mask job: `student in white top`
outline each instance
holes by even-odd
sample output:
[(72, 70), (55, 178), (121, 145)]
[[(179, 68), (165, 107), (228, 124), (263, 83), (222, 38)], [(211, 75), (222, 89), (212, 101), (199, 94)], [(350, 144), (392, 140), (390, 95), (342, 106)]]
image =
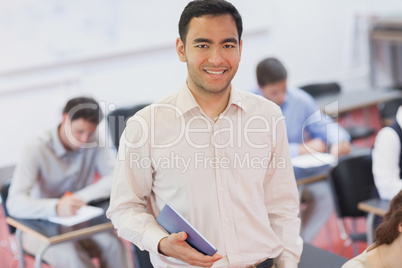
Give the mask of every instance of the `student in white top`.
[(376, 237), (376, 242), (370, 246), (361, 254), (350, 260), (341, 267), (344, 268), (401, 268), (402, 244), (402, 191), (400, 191), (392, 200), (388, 211), (384, 218), (383, 222), (377, 227), (375, 235)]
[(375, 183), (381, 198), (389, 200), (393, 198), (402, 188), (401, 170), (402, 160), (401, 150), (402, 136), (402, 132), (401, 128), (402, 124), (402, 106), (398, 109), (395, 122), (391, 125), (383, 128), (377, 135), (372, 153), (373, 163), (373, 171)]

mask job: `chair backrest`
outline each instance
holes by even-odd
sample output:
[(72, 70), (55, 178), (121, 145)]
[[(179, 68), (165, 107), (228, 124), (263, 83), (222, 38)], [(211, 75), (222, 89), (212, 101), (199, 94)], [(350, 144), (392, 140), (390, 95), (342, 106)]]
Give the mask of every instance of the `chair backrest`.
[(141, 104), (130, 107), (119, 108), (109, 113), (107, 117), (108, 124), (109, 130), (111, 137), (111, 139), (116, 149), (118, 149), (120, 140), (120, 138), (124, 130), (126, 125), (126, 121), (138, 111), (149, 105), (150, 104)]
[(397, 111), (400, 105), (401, 107), (402, 103), (402, 98), (397, 98), (388, 101), (384, 103), (379, 104), (378, 108), (379, 110), (381, 119), (384, 126), (387, 126), (391, 124), (395, 120)]
[(345, 156), (344, 158), (340, 159), (338, 165), (331, 169), (329, 176), (329, 179), (333, 193), (334, 201), (338, 216), (339, 218), (348, 217), (358, 217), (363, 216), (366, 214), (357, 208), (358, 203), (365, 200), (375, 197), (378, 197), (378, 193), (374, 181), (372, 170), (372, 163), (371, 152), (366, 152), (361, 154)]
[[(9, 188), (11, 184), (11, 179), (8, 179), (1, 187), (0, 191), (1, 203), (3, 208), (4, 214), (7, 218), (9, 216), (6, 204), (8, 196)], [(9, 225), (8, 226), (9, 230), (11, 234), (15, 233), (16, 229), (13, 226)]]
[(132, 244), (132, 249), (134, 257), (134, 263), (136, 268), (153, 268), (153, 265), (151, 264), (149, 252), (145, 250), (143, 251), (142, 251), (134, 244)]
[(299, 88), (303, 89), (303, 90), (308, 93), (315, 98), (318, 97), (326, 95), (334, 94), (339, 93), (341, 92), (341, 88), (339, 84), (335, 82), (330, 82), (332, 83), (321, 83), (306, 85)]

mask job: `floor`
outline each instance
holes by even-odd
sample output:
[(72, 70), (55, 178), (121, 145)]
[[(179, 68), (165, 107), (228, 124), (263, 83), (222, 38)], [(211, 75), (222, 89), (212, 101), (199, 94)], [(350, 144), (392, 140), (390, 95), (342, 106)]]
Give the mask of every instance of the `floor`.
[[(319, 233), (312, 244), (318, 247), (332, 252), (336, 254), (341, 255), (347, 258), (351, 258), (353, 254), (352, 246), (344, 247), (344, 241), (340, 238), (337, 224), (336, 215), (334, 212), (333, 214), (327, 223)], [(19, 267), (19, 261), (14, 256), (10, 247), (10, 243), (7, 226), (4, 220), (3, 210), (0, 208), (0, 268), (15, 268)], [(358, 231), (365, 232), (365, 218), (357, 220), (357, 225)], [(33, 257), (26, 256), (25, 259), (26, 267), (29, 268), (33, 267), (34, 261)], [(362, 252), (367, 247), (367, 243), (357, 243), (358, 247), (358, 253)], [(350, 219), (346, 224), (347, 230), (351, 225)], [(44, 268), (51, 268), (47, 265), (43, 265)], [(129, 250), (129, 246), (127, 243), (128, 248)]]
[[(348, 259), (352, 258), (354, 256), (353, 251), (354, 246), (350, 245), (345, 248), (345, 240), (340, 239), (340, 233), (338, 227), (336, 213), (334, 212), (331, 217), (326, 224), (318, 234), (312, 243), (315, 246), (342, 256)], [(365, 218), (361, 218), (356, 221), (357, 228), (357, 232), (365, 233), (366, 229), (366, 222)], [(367, 248), (367, 243), (363, 242), (358, 242), (354, 244), (357, 249), (357, 254), (359, 254)], [(345, 223), (346, 232), (349, 233), (352, 229), (352, 219), (348, 219), (344, 221)]]

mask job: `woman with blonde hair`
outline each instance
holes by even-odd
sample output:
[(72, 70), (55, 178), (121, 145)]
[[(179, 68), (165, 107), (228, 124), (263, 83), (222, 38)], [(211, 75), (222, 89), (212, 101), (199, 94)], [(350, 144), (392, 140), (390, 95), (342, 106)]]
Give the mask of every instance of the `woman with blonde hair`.
[(401, 267), (402, 253), (402, 191), (400, 191), (391, 201), (389, 209), (384, 217), (383, 221), (377, 228), (375, 232), (376, 242), (370, 246), (361, 254), (350, 260), (341, 267), (344, 268), (386, 268)]

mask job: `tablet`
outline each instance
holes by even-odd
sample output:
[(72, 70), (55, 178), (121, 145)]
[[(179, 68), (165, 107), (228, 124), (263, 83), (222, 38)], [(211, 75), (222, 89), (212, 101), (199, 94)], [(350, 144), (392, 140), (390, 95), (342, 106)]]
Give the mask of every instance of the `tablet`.
[(214, 255), (217, 251), (216, 247), (214, 246), (200, 233), (183, 217), (169, 205), (166, 203), (162, 210), (156, 219), (156, 220), (169, 234), (174, 233), (178, 233), (182, 231), (187, 232), (187, 237), (186, 242), (191, 246), (199, 251), (205, 255), (209, 255), (210, 256)]

